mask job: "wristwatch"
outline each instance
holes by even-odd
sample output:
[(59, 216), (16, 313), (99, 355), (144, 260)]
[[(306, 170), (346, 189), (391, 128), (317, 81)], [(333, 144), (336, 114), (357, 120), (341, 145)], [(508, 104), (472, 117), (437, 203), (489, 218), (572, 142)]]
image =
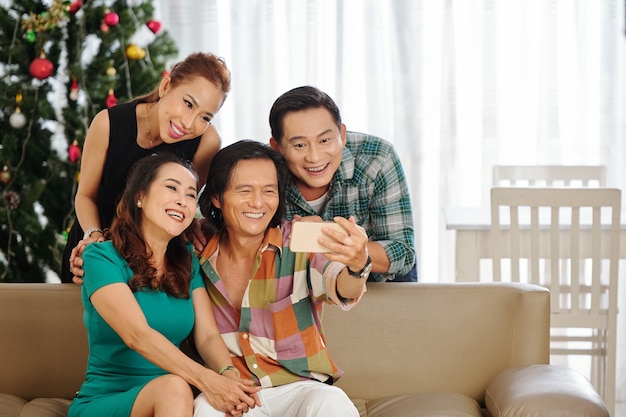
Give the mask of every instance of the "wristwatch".
[(372, 268), (372, 263), (371, 258), (369, 255), (366, 262), (364, 266), (360, 271), (356, 272), (351, 270), (349, 266), (347, 266), (347, 270), (350, 275), (356, 278), (367, 278), (369, 275)]
[(83, 236), (83, 240), (89, 238), (93, 233), (98, 232), (103, 233), (101, 229), (99, 228), (94, 228), (91, 228), (85, 231)]

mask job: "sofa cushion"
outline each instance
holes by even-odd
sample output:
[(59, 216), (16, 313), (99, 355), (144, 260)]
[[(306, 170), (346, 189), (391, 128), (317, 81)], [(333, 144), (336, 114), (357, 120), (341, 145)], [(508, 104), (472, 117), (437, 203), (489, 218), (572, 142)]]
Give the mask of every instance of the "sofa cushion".
[(455, 393), (424, 393), (420, 394), (411, 394), (390, 396), (368, 401), (366, 403), (366, 414), (361, 413), (361, 417), (395, 417), (400, 416), (423, 417), (435, 417), (439, 416), (454, 417), (482, 417), (481, 410), (478, 403), (474, 400), (466, 396)]
[(4, 393), (0, 393), (0, 416), (5, 416), (10, 417), (19, 416), (22, 409), (27, 402), (27, 401), (17, 396), (9, 394)]
[(532, 366), (512, 368), (501, 372), (488, 384), (485, 396), (486, 406), (492, 417), (559, 417), (563, 416), (574, 417), (609, 417), (608, 411), (602, 399), (587, 379), (577, 371), (569, 368), (553, 365), (532, 365)]
[(337, 383), (350, 397), (370, 400), (397, 394), (414, 393), (453, 392), (465, 395), (483, 404), (486, 385), (502, 370), (518, 366), (549, 362), (549, 292), (545, 288), (523, 284), (501, 283), (462, 283), (446, 284), (424, 283), (368, 283), (368, 291), (360, 302), (347, 312), (331, 306), (325, 307), (323, 320), (328, 348), (334, 360), (346, 373)]
[(71, 402), (70, 400), (58, 398), (38, 398), (28, 401), (16, 396), (9, 394), (0, 393), (0, 415), (3, 417), (66, 417), (69, 406)]

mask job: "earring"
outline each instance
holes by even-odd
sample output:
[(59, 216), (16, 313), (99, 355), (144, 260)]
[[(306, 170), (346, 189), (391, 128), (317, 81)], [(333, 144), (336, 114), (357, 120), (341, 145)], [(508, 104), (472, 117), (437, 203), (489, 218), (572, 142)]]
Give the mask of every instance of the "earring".
[(141, 201), (137, 201), (137, 207), (140, 208), (142, 207), (142, 205)]

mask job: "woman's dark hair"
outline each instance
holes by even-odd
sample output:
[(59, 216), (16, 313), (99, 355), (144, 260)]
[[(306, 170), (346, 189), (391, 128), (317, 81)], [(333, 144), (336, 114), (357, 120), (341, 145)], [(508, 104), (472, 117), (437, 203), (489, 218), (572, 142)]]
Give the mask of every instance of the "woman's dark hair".
[(283, 127), (283, 121), (286, 115), (291, 112), (301, 111), (313, 108), (326, 108), (332, 116), (340, 129), (342, 122), (339, 108), (330, 96), (317, 88), (312, 86), (303, 86), (292, 89), (286, 92), (276, 99), (270, 111), (269, 122), (272, 136), (276, 141), (281, 142), (284, 134)]
[[(175, 87), (180, 84), (190, 81), (195, 78), (201, 77), (216, 85), (223, 93), (225, 101), (227, 95), (230, 90), (231, 74), (223, 58), (210, 53), (195, 52), (173, 66), (168, 75), (171, 80), (171, 86)], [(136, 97), (133, 101), (141, 103), (150, 103), (159, 101), (159, 85), (153, 91), (143, 96)]]
[(160, 152), (142, 158), (135, 162), (128, 174), (124, 190), (116, 209), (116, 217), (106, 234), (116, 249), (128, 263), (134, 274), (129, 283), (131, 290), (135, 292), (143, 288), (160, 289), (171, 295), (181, 298), (189, 298), (190, 288), (192, 256), (182, 236), (178, 236), (171, 239), (167, 248), (166, 255), (167, 272), (160, 283), (156, 278), (156, 269), (148, 262), (152, 254), (146, 245), (141, 229), (142, 209), (137, 206), (137, 202), (140, 196), (146, 193), (156, 178), (161, 168), (168, 163), (174, 163), (184, 167), (194, 174), (197, 182), (198, 177), (192, 164), (172, 152)]
[(238, 163), (243, 160), (269, 160), (273, 162), (277, 172), (278, 184), (279, 204), (276, 212), (270, 222), (270, 227), (274, 227), (280, 224), (286, 213), (286, 205), (285, 186), (289, 180), (288, 169), (284, 159), (281, 154), (274, 150), (270, 146), (254, 140), (242, 140), (220, 149), (212, 159), (205, 187), (199, 199), (199, 205), (201, 212), (206, 219), (206, 233), (210, 235), (224, 231), (225, 226), (221, 210), (213, 205), (212, 198), (216, 197), (222, 202), (223, 195), (230, 183), (234, 171)]

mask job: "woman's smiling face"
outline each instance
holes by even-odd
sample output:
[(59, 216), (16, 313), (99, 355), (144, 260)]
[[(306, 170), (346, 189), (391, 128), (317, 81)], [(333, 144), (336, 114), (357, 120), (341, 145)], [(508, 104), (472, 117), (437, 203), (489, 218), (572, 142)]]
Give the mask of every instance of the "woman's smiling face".
[(219, 110), (224, 100), (224, 93), (214, 84), (203, 77), (194, 77), (173, 87), (167, 77), (161, 82), (160, 88), (161, 98), (158, 103), (159, 134), (163, 141), (168, 143), (195, 138), (203, 134), (210, 124), (212, 119)]
[(140, 196), (137, 203), (142, 208), (142, 229), (145, 235), (165, 234), (170, 238), (181, 234), (192, 222), (195, 214), (197, 201), (197, 189), (196, 178), (193, 173), (186, 168), (176, 163), (167, 163), (160, 168), (156, 177), (144, 195)]

